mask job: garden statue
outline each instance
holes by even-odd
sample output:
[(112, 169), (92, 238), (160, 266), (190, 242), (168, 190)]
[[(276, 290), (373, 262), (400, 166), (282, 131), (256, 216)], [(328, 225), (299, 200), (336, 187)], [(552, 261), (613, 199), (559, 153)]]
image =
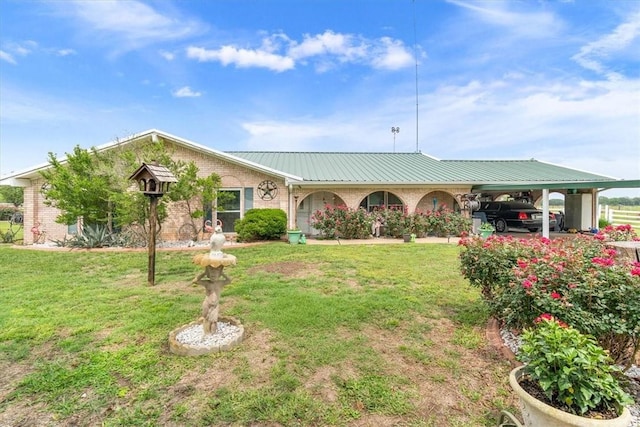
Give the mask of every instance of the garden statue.
[(210, 240), (210, 250), (209, 257), (212, 259), (219, 259), (223, 258), (222, 247), (225, 243), (226, 239), (222, 231), (222, 227), (218, 225), (214, 230), (215, 232), (211, 235)]
[(216, 333), (219, 311), (219, 300), (221, 291), (223, 287), (232, 281), (223, 272), (224, 266), (214, 267), (207, 265), (204, 272), (197, 276), (193, 282), (203, 286), (207, 294), (203, 302), (202, 307), (203, 326), (204, 334)]
[(210, 239), (210, 252), (194, 256), (193, 263), (204, 267), (204, 271), (196, 276), (192, 283), (203, 286), (206, 291), (206, 296), (202, 304), (201, 317), (198, 321), (174, 330), (169, 337), (170, 348), (173, 353), (183, 355), (198, 355), (227, 350), (237, 345), (243, 339), (244, 329), (240, 322), (232, 318), (219, 318), (219, 309), (220, 295), (223, 288), (232, 281), (224, 272), (224, 267), (236, 264), (236, 256), (222, 253), (222, 248), (226, 240), (221, 228), (218, 224)]

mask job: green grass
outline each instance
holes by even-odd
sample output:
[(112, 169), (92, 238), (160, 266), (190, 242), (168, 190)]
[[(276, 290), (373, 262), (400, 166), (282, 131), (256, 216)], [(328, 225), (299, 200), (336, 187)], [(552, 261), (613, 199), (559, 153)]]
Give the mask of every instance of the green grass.
[(9, 221), (0, 221), (0, 245), (4, 240), (3, 238), (10, 229), (14, 233), (13, 237), (14, 241), (22, 241), (23, 239), (24, 232), (23, 228), (21, 224), (17, 224), (11, 225)]
[(244, 343), (230, 352), (193, 358), (175, 356), (168, 352), (168, 332), (197, 318), (204, 293), (201, 287), (189, 284), (200, 269), (191, 262), (194, 252), (159, 252), (156, 261), (156, 287), (146, 286), (147, 252), (36, 251), (0, 247), (0, 371), (12, 373), (0, 381), (0, 423), (17, 424), (52, 418), (61, 424), (152, 425), (171, 423), (182, 425), (241, 425), (260, 424), (301, 425), (348, 425), (353, 421), (375, 424), (382, 420), (401, 425), (494, 425), (497, 411), (513, 404), (506, 380), (509, 366), (492, 351), (484, 340), (485, 312), (476, 289), (471, 288), (459, 275), (456, 245), (289, 246), (281, 243), (226, 250), (238, 258), (238, 266), (226, 268), (233, 281), (222, 292), (221, 314), (239, 318), (247, 330)]

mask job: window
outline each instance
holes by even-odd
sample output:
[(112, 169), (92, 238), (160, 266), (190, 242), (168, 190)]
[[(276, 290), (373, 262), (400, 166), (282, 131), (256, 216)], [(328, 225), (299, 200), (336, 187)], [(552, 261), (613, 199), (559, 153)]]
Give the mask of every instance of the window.
[(217, 219), (223, 222), (223, 232), (234, 232), (234, 227), (235, 221), (241, 218), (241, 205), (242, 197), (240, 189), (221, 190), (219, 199), (217, 215)]
[[(235, 232), (235, 222), (243, 217), (246, 211), (253, 208), (253, 197), (254, 189), (250, 187), (245, 188), (233, 189), (220, 189), (218, 200), (213, 204), (218, 206), (218, 210), (215, 215), (216, 219), (221, 221), (223, 225), (223, 232), (228, 233)], [(211, 206), (204, 206), (205, 213), (203, 221), (209, 220), (215, 223), (213, 209)]]
[(360, 207), (364, 208), (370, 212), (375, 209), (385, 207), (389, 209), (403, 209), (404, 206), (402, 202), (395, 194), (385, 191), (379, 191), (370, 194), (360, 203)]

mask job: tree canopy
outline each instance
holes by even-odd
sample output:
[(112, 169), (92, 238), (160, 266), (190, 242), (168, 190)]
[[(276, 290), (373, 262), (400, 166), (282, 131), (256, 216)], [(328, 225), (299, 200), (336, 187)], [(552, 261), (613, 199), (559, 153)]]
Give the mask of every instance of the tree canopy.
[(42, 190), (47, 205), (57, 207), (61, 212), (55, 221), (65, 224), (74, 224), (81, 216), (85, 224), (101, 224), (111, 226), (122, 226), (134, 223), (145, 225), (148, 218), (148, 200), (141, 192), (134, 190), (135, 184), (128, 180), (131, 175), (142, 162), (148, 163), (157, 161), (172, 171), (178, 182), (172, 185), (168, 192), (158, 205), (158, 219), (160, 223), (166, 218), (166, 201), (185, 202), (192, 218), (202, 216), (204, 204), (212, 202), (216, 197), (222, 181), (216, 173), (205, 177), (198, 177), (199, 168), (192, 162), (174, 161), (168, 148), (163, 142), (151, 143), (140, 142), (119, 146), (104, 152), (98, 152), (94, 147), (89, 150), (76, 146), (71, 154), (67, 154), (66, 162), (59, 161), (53, 153), (49, 153), (49, 163), (51, 167), (40, 173), (46, 182)]
[(24, 196), (23, 188), (19, 187), (5, 186), (0, 186), (0, 201), (13, 204), (16, 208), (23, 204)]

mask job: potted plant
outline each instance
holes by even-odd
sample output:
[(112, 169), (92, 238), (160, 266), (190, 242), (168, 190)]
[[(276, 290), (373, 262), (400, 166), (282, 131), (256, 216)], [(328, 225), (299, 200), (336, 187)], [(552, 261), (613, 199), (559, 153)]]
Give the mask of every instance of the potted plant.
[(416, 236), (416, 234), (411, 232), (409, 229), (405, 229), (402, 234), (403, 237), (403, 241), (406, 243), (411, 243), (415, 242)]
[(291, 244), (298, 244), (302, 233), (301, 230), (296, 228), (297, 229), (291, 229), (287, 230), (288, 242)]
[(512, 370), (509, 379), (510, 384), (518, 396), (525, 426), (536, 426), (627, 427), (631, 421), (631, 413), (623, 406), (634, 402), (619, 384), (617, 377), (621, 370), (615, 366), (608, 354), (591, 336), (585, 335), (548, 315), (543, 315), (538, 318), (534, 327), (524, 331), (518, 357), (525, 365)]
[(482, 238), (486, 238), (485, 239), (491, 235), (495, 232), (495, 228), (491, 223), (487, 222), (483, 222), (478, 229), (478, 232)]

